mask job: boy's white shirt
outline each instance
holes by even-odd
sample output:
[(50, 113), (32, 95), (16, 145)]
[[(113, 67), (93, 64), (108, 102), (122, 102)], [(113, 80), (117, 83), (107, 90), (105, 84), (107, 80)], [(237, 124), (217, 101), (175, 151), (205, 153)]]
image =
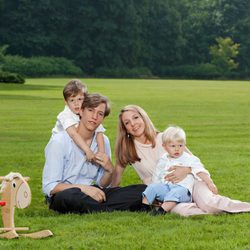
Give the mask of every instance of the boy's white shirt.
[(201, 172), (205, 173), (209, 175), (209, 173), (204, 167), (199, 158), (193, 155), (187, 154), (189, 153), (184, 152), (180, 157), (176, 158), (171, 158), (168, 153), (164, 153), (163, 155), (158, 162), (155, 171), (153, 175), (153, 183), (170, 183), (163, 178), (170, 172), (168, 171), (170, 167), (175, 166), (191, 167), (191, 174), (189, 174), (181, 181), (175, 184), (186, 187), (192, 194), (192, 190), (194, 183), (194, 178), (200, 180), (200, 179), (196, 174), (200, 172)]
[[(80, 116), (72, 112), (68, 106), (69, 105), (65, 105), (65, 107), (63, 111), (58, 114), (56, 123), (53, 129), (52, 130), (52, 135), (53, 135), (66, 130), (68, 128), (74, 125), (77, 127), (80, 121)], [(105, 131), (105, 130), (101, 123), (96, 130), (96, 132), (100, 132), (104, 133)]]

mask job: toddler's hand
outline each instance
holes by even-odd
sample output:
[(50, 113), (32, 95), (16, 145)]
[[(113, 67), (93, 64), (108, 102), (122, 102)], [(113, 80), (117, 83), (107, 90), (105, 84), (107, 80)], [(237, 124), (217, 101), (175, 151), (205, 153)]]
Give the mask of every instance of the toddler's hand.
[(90, 150), (85, 152), (86, 153), (86, 157), (88, 161), (93, 161), (95, 158), (95, 154)]
[(211, 182), (207, 184), (209, 189), (210, 189), (210, 192), (211, 190), (214, 194), (218, 194), (218, 190), (216, 186), (213, 182)]

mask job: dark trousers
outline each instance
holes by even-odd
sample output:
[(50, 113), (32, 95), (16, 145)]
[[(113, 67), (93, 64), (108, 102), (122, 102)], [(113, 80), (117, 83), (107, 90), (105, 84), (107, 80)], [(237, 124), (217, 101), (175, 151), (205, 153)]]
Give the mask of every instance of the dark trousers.
[(142, 193), (145, 189), (147, 185), (139, 184), (137, 185), (132, 185), (124, 187), (104, 188), (102, 189), (106, 196), (106, 201), (100, 203), (84, 193), (78, 188), (72, 188), (56, 193), (51, 199), (50, 203), (49, 208), (62, 213), (83, 213), (100, 212), (104, 211), (107, 212), (111, 212), (115, 210), (126, 211), (145, 211), (145, 208), (142, 204)]

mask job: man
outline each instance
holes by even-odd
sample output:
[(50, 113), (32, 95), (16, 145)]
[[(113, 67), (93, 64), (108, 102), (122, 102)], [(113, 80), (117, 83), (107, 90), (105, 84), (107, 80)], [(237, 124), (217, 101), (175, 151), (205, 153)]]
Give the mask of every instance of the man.
[[(90, 162), (86, 160), (86, 156), (82, 150), (78, 147), (70, 137), (67, 132), (63, 131), (53, 136), (46, 147), (45, 154), (46, 159), (43, 174), (43, 191), (49, 199), (49, 208), (62, 213), (72, 212), (79, 213), (84, 213), (98, 211), (103, 211), (124, 210), (137, 211), (142, 210), (141, 195), (145, 189), (146, 185), (135, 185), (124, 187), (108, 188), (111, 182), (113, 170), (113, 165), (110, 159), (111, 151), (108, 138), (104, 136), (105, 148), (105, 153), (96, 153), (95, 158), (95, 162)], [(77, 131), (89, 146), (93, 152), (97, 152), (97, 146), (95, 129), (103, 122), (105, 117), (109, 115), (110, 111), (110, 105), (107, 98), (98, 94), (90, 94), (85, 97), (80, 113), (81, 119)]]

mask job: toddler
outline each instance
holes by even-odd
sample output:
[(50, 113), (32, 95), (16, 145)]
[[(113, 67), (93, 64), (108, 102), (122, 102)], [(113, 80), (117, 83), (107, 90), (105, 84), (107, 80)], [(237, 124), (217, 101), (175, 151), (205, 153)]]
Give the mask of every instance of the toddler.
[[(194, 176), (203, 181), (207, 184), (209, 188), (215, 195), (219, 192), (210, 177), (208, 172), (197, 157), (189, 153), (185, 152), (186, 146), (186, 136), (184, 131), (179, 127), (169, 126), (163, 133), (162, 138), (163, 146), (166, 151), (161, 158), (157, 164), (155, 172), (153, 176), (153, 182), (146, 189), (143, 193), (143, 204), (152, 204), (156, 200), (163, 202), (161, 206), (158, 210), (153, 210), (153, 215), (163, 214), (171, 210), (177, 203), (186, 202), (192, 202), (192, 190), (194, 182)], [(176, 183), (172, 183), (165, 180), (165, 176), (171, 172), (167, 171), (173, 166), (191, 167), (192, 174), (188, 174), (186, 178), (181, 181)]]
[[(81, 81), (77, 79), (72, 79), (74, 80), (69, 81), (67, 85), (63, 88), (63, 94), (65, 103), (65, 107), (63, 111), (57, 116), (57, 120), (55, 126), (52, 130), (52, 136), (58, 132), (66, 130), (69, 135), (78, 146), (85, 152), (87, 160), (91, 161), (94, 160), (95, 155), (87, 144), (77, 132), (76, 128), (80, 120), (79, 111), (80, 113), (81, 108), (84, 98), (85, 94), (87, 94), (87, 87)], [(100, 152), (105, 152), (104, 145), (104, 141), (103, 134), (105, 130), (101, 124), (96, 130), (97, 134), (97, 138), (98, 150)]]

